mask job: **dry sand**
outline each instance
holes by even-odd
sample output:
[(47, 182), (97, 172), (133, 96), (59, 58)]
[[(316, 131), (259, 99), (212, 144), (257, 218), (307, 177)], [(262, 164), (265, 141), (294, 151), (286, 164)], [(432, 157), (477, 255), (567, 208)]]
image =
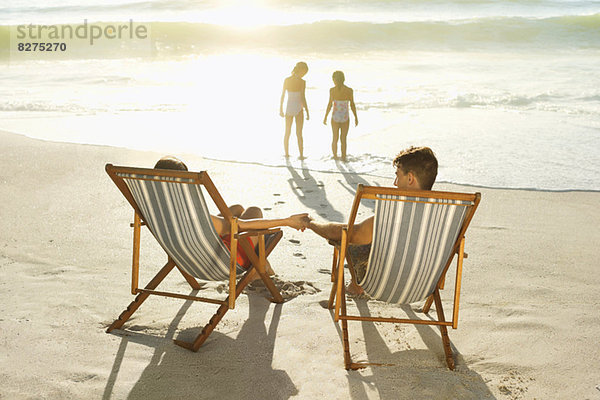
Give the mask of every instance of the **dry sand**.
[[(436, 190), (481, 191), (484, 198), (468, 233), (459, 328), (449, 331), (457, 362), (457, 371), (447, 371), (437, 328), (350, 322), (351, 347), (354, 359), (397, 364), (391, 367), (373, 367), (354, 373), (343, 369), (340, 329), (322, 304), (328, 298), (331, 248), (312, 232), (302, 233), (285, 228), (284, 238), (269, 259), (289, 300), (282, 305), (270, 304), (258, 285), (245, 293), (197, 354), (173, 345), (172, 338), (192, 339), (215, 310), (211, 305), (155, 297), (149, 298), (122, 330), (107, 335), (104, 331), (129, 302), (132, 210), (104, 172), (105, 163), (151, 167), (160, 154), (105, 147), (45, 142), (0, 132), (1, 155), (0, 180), (0, 399), (283, 399), (293, 397), (304, 399), (600, 399), (599, 287), (600, 193), (484, 189), (438, 183)], [(271, 218), (306, 211), (317, 217), (341, 222), (347, 217), (357, 183), (389, 185), (391, 180), (336, 173), (320, 173), (294, 168), (277, 168), (206, 160), (183, 155), (192, 170), (208, 170), (228, 204), (260, 205)], [(166, 260), (147, 232), (142, 237), (142, 283), (146, 282)], [(400, 310), (374, 302), (350, 301), (349, 307), (374, 315), (391, 311), (417, 315), (418, 305)], [(175, 273), (163, 286), (189, 293), (190, 287)], [(221, 290), (220, 283), (207, 283), (201, 291), (208, 296)]]

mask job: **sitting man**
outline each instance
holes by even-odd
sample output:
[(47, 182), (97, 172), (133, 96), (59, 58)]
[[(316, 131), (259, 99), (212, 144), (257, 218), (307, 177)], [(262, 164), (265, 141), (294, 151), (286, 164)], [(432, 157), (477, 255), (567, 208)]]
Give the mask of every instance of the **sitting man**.
[[(234, 216), (238, 218), (238, 231), (241, 232), (251, 230), (257, 230), (285, 226), (291, 227), (297, 230), (305, 231), (308, 223), (308, 214), (297, 214), (281, 219), (263, 219), (262, 210), (258, 207), (250, 207), (246, 210), (242, 205), (237, 204), (228, 208)], [(230, 225), (226, 219), (219, 214), (218, 216), (211, 215), (211, 219), (217, 233), (229, 250), (230, 248)], [(169, 156), (164, 156), (154, 166), (155, 169), (188, 170), (187, 166), (182, 161), (175, 157)], [(237, 252), (237, 261), (239, 265), (246, 269), (250, 267), (250, 261), (241, 244), (238, 241)], [(246, 236), (244, 239), (248, 241), (252, 248), (256, 248), (258, 241), (257, 236)], [(267, 260), (267, 272), (270, 276), (274, 274)]]
[[(432, 150), (428, 147), (411, 147), (400, 152), (392, 162), (396, 169), (396, 176), (394, 185), (400, 189), (431, 190), (437, 176), (438, 162)], [(357, 295), (363, 293), (363, 289), (357, 284), (363, 277), (365, 273), (373, 234), (374, 217), (370, 217), (359, 223), (355, 224), (349, 238), (348, 255), (356, 273), (356, 283), (353, 278), (347, 289), (349, 293)], [(311, 220), (307, 227), (331, 242), (341, 242), (342, 228), (346, 224), (334, 223), (317, 223)]]

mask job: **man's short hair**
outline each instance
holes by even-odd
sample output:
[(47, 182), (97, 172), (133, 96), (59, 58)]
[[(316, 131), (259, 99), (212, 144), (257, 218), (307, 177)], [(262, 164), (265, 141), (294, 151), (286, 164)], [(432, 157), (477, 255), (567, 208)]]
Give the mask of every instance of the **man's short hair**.
[(176, 157), (172, 156), (166, 156), (157, 161), (154, 167), (156, 169), (161, 169), (178, 170), (189, 171), (185, 163)]
[(411, 147), (400, 152), (393, 161), (393, 165), (401, 170), (405, 174), (412, 172), (418, 180), (421, 189), (426, 190), (431, 190), (437, 175), (438, 163), (434, 153), (429, 147)]

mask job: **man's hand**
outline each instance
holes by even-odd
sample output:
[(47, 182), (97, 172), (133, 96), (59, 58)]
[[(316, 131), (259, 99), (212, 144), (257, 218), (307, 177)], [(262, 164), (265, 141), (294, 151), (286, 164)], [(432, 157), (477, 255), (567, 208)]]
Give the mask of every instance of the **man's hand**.
[(289, 227), (291, 227), (297, 230), (303, 231), (308, 227), (310, 220), (310, 218), (307, 213), (304, 213), (300, 214), (296, 214), (289, 217), (288, 218)]

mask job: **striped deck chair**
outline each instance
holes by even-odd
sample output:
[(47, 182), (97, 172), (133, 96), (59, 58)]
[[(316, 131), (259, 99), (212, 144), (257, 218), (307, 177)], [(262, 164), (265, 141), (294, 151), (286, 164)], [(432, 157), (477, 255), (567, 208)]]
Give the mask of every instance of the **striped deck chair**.
[[(119, 167), (107, 164), (105, 170), (134, 209), (133, 235), (132, 294), (137, 295), (124, 312), (108, 327), (107, 332), (120, 328), (151, 294), (217, 304), (219, 309), (192, 343), (175, 340), (176, 344), (196, 352), (214, 329), (228, 310), (235, 308), (235, 301), (257, 272), (273, 297), (272, 301), (283, 303), (283, 298), (266, 272), (266, 258), (283, 235), (280, 229), (272, 229), (237, 233), (237, 219), (233, 216), (206, 172), (197, 173), (184, 171)], [(159, 291), (155, 290), (160, 283), (174, 268), (178, 269), (193, 289), (201, 289), (196, 279), (212, 281), (229, 280), (229, 296), (223, 300)], [(144, 289), (138, 288), (141, 228), (145, 224), (168, 256), (168, 261)], [(205, 189), (220, 212), (231, 223), (231, 252), (215, 232), (203, 193)], [(258, 255), (246, 239), (239, 241), (251, 262), (251, 267), (246, 271), (237, 264), (237, 241), (249, 235), (258, 236)]]
[[(454, 363), (447, 327), (457, 328), (462, 267), (464, 257), (465, 233), (480, 201), (480, 193), (471, 194), (428, 191), (410, 191), (393, 188), (374, 187), (359, 185), (347, 225), (342, 232), (341, 247), (335, 249), (332, 276), (333, 285), (329, 305), (331, 309), (335, 300), (335, 322), (341, 320), (344, 352), (345, 369), (358, 369), (370, 365), (382, 365), (370, 363), (353, 363), (350, 356), (347, 320), (435, 325), (439, 326), (448, 367), (453, 371)], [(344, 285), (344, 261), (349, 239), (361, 199), (375, 199), (375, 212), (372, 243), (365, 275), (358, 283), (371, 298), (392, 304), (408, 304), (426, 300), (423, 310), (426, 314), (434, 301), (438, 320), (407, 319), (352, 316), (347, 314), (346, 297), (343, 293)], [(445, 276), (455, 255), (457, 255), (456, 274), (452, 320), (445, 321), (439, 290), (443, 289)]]

